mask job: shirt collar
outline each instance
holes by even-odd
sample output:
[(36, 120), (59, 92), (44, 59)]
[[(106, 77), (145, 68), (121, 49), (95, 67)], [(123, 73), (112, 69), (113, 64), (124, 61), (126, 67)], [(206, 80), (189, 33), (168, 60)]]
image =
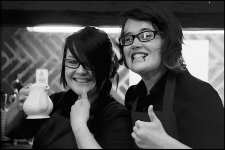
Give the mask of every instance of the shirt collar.
[(58, 102), (58, 104), (62, 106), (68, 108), (72, 108), (70, 107), (74, 104), (78, 97), (79, 96), (75, 93), (70, 89), (71, 90), (68, 90), (65, 94), (65, 96), (64, 94)]
[[(156, 94), (163, 90), (165, 87), (166, 79), (168, 72), (167, 70), (166, 72), (156, 83), (150, 90), (149, 93), (154, 93)], [(146, 90), (147, 92), (146, 87), (143, 80), (142, 80), (138, 83), (139, 91), (140, 92), (146, 95), (147, 95)]]
[[(72, 105), (74, 105), (74, 104), (77, 100), (78, 99), (78, 95), (70, 89), (71, 90), (69, 90), (62, 96), (58, 102), (58, 106), (62, 108), (63, 112), (64, 115), (68, 116), (70, 113)], [(103, 104), (107, 102), (107, 100), (105, 98), (101, 97), (102, 98), (97, 98), (92, 105), (90, 109), (90, 115), (94, 114), (97, 111), (101, 109), (101, 105), (105, 105)]]

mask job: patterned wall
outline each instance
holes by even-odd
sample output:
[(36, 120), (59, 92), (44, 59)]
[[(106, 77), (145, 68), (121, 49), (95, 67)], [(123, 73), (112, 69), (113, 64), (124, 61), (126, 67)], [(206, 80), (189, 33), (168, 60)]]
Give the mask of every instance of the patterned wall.
[(208, 69), (209, 67), (208, 74), (208, 82), (216, 89), (220, 96), (224, 106), (224, 34), (185, 34), (184, 37), (187, 40), (208, 40), (209, 42), (209, 60)]
[[(63, 90), (59, 83), (60, 74), (61, 68), (61, 63), (62, 51), (64, 44), (64, 38), (69, 34), (55, 33), (39, 33), (29, 32), (24, 28), (6, 27), (2, 29), (2, 41), (1, 56), (2, 66), (1, 70), (2, 72), (1, 91), (7, 92), (9, 94), (13, 94), (13, 88), (12, 86), (15, 79), (16, 74), (19, 74), (19, 78), (24, 85), (31, 82), (35, 82), (35, 72), (37, 68), (44, 68), (48, 69), (49, 75), (49, 84), (52, 89), (57, 92)], [(209, 82), (219, 93), (219, 94), (224, 102), (224, 38), (224, 34), (218, 35), (195, 35), (191, 34), (189, 35), (185, 35), (185, 39), (207, 39), (210, 41), (209, 60)], [(119, 102), (123, 103), (125, 93), (129, 85), (129, 76), (128, 69), (121, 65), (118, 71), (120, 79), (117, 91), (113, 90), (113, 95), (117, 98)], [(110, 34), (111, 40), (117, 40), (118, 34)], [(116, 46), (114, 45), (115, 54), (119, 54)]]
[[(62, 33), (34, 33), (28, 31), (24, 28), (19, 28), (7, 27), (2, 30), (2, 52), (1, 56), (2, 62), (2, 67), (1, 69), (2, 73), (1, 90), (9, 94), (13, 94), (13, 83), (17, 74), (19, 74), (19, 78), (22, 84), (25, 85), (32, 82), (35, 82), (35, 77), (36, 69), (41, 68), (48, 69), (49, 77), (48, 79), (49, 85), (53, 91), (57, 92), (63, 90), (62, 86), (59, 83), (61, 67), (62, 49), (63, 51), (64, 42), (65, 38), (70, 34)], [(118, 72), (120, 77), (120, 81), (117, 90), (112, 91), (113, 96), (117, 98), (119, 102), (123, 103), (124, 95), (125, 92), (128, 87), (128, 70), (124, 66), (120, 66)], [(117, 35), (112, 34), (112, 38), (116, 36)], [(116, 54), (119, 54), (115, 47)]]

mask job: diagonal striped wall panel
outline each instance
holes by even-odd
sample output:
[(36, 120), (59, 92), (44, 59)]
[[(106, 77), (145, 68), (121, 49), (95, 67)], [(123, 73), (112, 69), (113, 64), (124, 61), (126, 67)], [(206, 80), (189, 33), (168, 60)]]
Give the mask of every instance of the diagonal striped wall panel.
[(13, 90), (12, 84), (15, 79), (16, 74), (19, 74), (19, 77), (22, 83), (25, 84), (35, 81), (35, 73), (37, 68), (44, 68), (48, 69), (49, 73), (49, 85), (54, 87), (53, 91), (60, 91), (61, 89), (59, 85), (59, 76), (61, 69), (61, 56), (63, 44), (63, 40), (65, 37), (61, 38), (60, 36), (65, 36), (67, 35), (50, 34), (32, 33), (23, 28), (4, 28), (2, 34), (3, 34), (2, 51), (2, 90), (8, 93), (8, 94), (12, 94)]

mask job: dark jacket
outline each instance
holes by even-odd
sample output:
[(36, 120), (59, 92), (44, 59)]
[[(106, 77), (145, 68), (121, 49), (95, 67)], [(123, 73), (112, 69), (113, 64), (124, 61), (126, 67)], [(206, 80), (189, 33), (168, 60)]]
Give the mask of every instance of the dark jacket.
[[(78, 97), (72, 90), (68, 90), (70, 91), (56, 93), (50, 96), (54, 106), (49, 119), (25, 119), (25, 115), (21, 124), (17, 125), (17, 129), (14, 129), (10, 134), (19, 138), (29, 138), (34, 137), (33, 145), (33, 149), (77, 149), (77, 147), (73, 131), (72, 130), (70, 122), (70, 114), (71, 106), (74, 104)], [(116, 101), (112, 96), (103, 94), (93, 104), (93, 107), (91, 106), (89, 119), (87, 123), (89, 130), (93, 133), (94, 137), (99, 144), (103, 148), (115, 148), (128, 149), (132, 148), (133, 144), (133, 140), (131, 136), (132, 129), (132, 125), (130, 116), (129, 112), (125, 107), (125, 106)]]
[[(193, 148), (224, 148), (224, 110), (222, 102), (216, 90), (209, 84), (194, 77), (187, 70), (182, 72), (176, 73), (176, 83), (174, 99), (174, 103), (173, 110), (175, 114), (178, 137), (179, 141)], [(140, 112), (146, 112), (147, 114), (148, 107), (150, 104), (154, 106), (154, 111), (161, 111), (163, 110), (162, 106), (164, 90), (165, 88), (166, 78), (171, 71), (167, 71), (165, 75), (154, 85), (150, 91), (150, 94), (147, 94), (145, 85), (142, 79), (137, 85), (131, 86), (128, 90), (125, 97), (125, 105), (131, 112), (133, 104), (133, 101), (138, 98), (138, 102), (135, 111)]]

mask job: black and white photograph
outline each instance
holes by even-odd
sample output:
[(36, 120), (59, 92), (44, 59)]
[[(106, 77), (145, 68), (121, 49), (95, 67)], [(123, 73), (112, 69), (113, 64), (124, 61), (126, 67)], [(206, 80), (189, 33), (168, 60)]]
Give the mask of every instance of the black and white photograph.
[(2, 0), (1, 6), (1, 149), (224, 149), (224, 1), (71, 1), (12, 1)]

